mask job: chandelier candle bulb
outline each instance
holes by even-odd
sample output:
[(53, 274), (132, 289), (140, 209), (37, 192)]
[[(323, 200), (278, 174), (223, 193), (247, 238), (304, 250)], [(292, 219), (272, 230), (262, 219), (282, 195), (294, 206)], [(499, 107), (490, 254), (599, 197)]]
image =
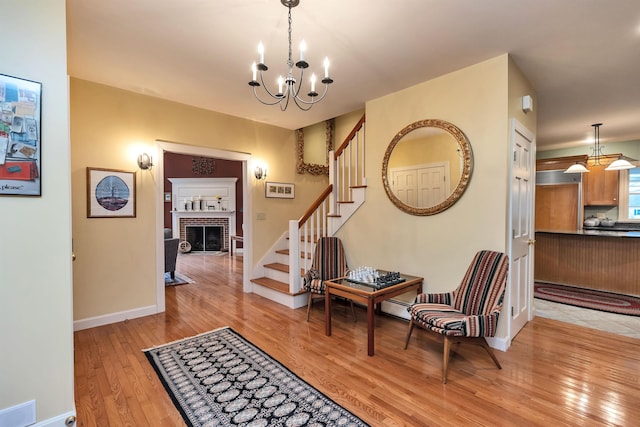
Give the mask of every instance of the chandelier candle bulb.
[(304, 53), (306, 49), (306, 44), (304, 40), (302, 40), (300, 44), (300, 61), (304, 61)]
[(278, 95), (282, 95), (283, 93), (283, 86), (284, 80), (282, 76), (279, 76), (278, 79), (278, 85), (279, 89), (278, 91)]
[(315, 92), (315, 88), (316, 78), (315, 74), (312, 74), (310, 79), (311, 87), (311, 91), (312, 93)]
[(260, 43), (259, 41), (258, 50), (260, 57), (260, 63), (263, 64), (264, 64), (264, 47), (261, 41)]
[(324, 63), (325, 77), (326, 78), (330, 77), (329, 76), (329, 62), (328, 57), (325, 57)]
[(257, 69), (256, 64), (257, 63), (253, 62), (252, 67), (252, 81), (255, 82), (257, 78)]

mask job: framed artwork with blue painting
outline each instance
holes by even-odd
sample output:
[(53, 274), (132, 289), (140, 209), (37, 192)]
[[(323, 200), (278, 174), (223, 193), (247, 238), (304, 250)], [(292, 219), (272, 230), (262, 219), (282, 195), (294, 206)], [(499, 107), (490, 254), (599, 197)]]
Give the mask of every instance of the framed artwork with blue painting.
[(27, 196), (41, 196), (41, 106), (42, 84), (37, 82), (0, 74), (0, 195)]
[(87, 167), (87, 218), (136, 218), (136, 176), (135, 172), (131, 172), (111, 169), (93, 168)]

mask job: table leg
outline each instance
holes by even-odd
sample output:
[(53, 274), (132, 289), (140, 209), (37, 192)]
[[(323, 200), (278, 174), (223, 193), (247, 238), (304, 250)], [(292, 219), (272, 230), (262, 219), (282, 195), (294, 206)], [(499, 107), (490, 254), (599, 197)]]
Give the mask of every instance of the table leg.
[(374, 304), (372, 299), (368, 299), (367, 306), (367, 352), (368, 356), (374, 356), (374, 340), (375, 318), (375, 309)]
[(329, 292), (325, 290), (325, 308), (326, 330), (326, 336), (331, 336), (331, 297)]

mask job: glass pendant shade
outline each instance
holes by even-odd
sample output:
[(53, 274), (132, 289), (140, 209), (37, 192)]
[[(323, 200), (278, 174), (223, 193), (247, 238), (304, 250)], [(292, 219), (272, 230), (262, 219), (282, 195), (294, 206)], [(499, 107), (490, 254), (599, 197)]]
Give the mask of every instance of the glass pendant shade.
[(590, 171), (583, 165), (579, 163), (575, 163), (575, 164), (570, 166), (569, 168), (564, 171), (564, 173), (586, 173)]
[(616, 160), (609, 165), (605, 170), (622, 170), (635, 168), (635, 166), (626, 160), (621, 158), (617, 159), (619, 160)]

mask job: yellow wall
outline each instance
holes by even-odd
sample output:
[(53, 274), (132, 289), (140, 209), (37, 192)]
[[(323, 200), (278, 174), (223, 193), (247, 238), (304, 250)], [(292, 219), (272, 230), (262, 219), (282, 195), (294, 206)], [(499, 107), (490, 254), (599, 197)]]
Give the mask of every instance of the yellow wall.
[[(339, 232), (344, 241), (351, 266), (366, 265), (423, 276), (425, 280), (424, 289), (429, 292), (451, 290), (458, 285), (475, 252), (483, 248), (506, 251), (506, 212), (508, 173), (508, 91), (507, 86), (508, 56), (504, 55), (369, 102), (366, 106), (367, 122), (367, 186), (366, 202)], [(423, 217), (409, 215), (396, 208), (387, 197), (382, 186), (381, 167), (386, 148), (396, 133), (409, 124), (422, 119), (441, 119), (453, 123), (465, 133), (473, 149), (474, 167), (469, 187), (458, 202), (441, 214)]]
[(7, 196), (0, 198), (1, 225), (0, 234), (0, 410), (34, 399), (36, 403), (36, 417), (38, 422), (50, 421), (62, 425), (66, 416), (74, 412), (71, 255), (71, 237), (70, 208), (68, 82), (66, 74), (66, 43), (65, 0), (11, 0), (0, 2), (0, 14), (3, 18), (2, 32), (5, 36), (1, 57), (1, 73), (43, 83), (41, 127), (42, 169), (42, 197), (19, 197)]
[[(535, 123), (535, 115), (525, 115), (517, 108), (521, 101), (521, 92), (530, 90), (526, 81), (506, 54), (369, 102), (366, 106), (367, 160), (366, 164), (368, 183), (366, 203), (340, 231), (348, 250), (351, 265), (369, 265), (424, 276), (426, 291), (450, 290), (456, 287), (474, 252), (484, 248), (506, 251), (508, 212), (509, 120), (513, 115), (526, 124)], [(327, 184), (326, 176), (300, 175), (295, 172), (296, 145), (294, 132), (72, 78), (71, 85), (71, 124), (74, 244), (78, 259), (74, 266), (74, 319), (81, 320), (155, 305), (156, 286), (154, 247), (156, 188), (152, 173), (138, 171), (138, 211), (135, 219), (86, 219), (86, 166), (136, 170), (135, 156), (142, 146), (151, 151), (156, 140), (250, 153), (268, 166), (269, 180), (297, 183), (295, 200), (265, 199), (263, 183), (252, 180), (253, 234), (253, 258), (256, 263), (286, 229), (288, 220), (299, 217)], [(467, 135), (473, 149), (474, 169), (469, 187), (459, 202), (442, 214), (424, 217), (411, 216), (400, 211), (389, 201), (382, 187), (381, 164), (387, 146), (397, 132), (410, 123), (427, 118), (443, 119), (456, 125)], [(336, 145), (341, 142), (364, 112), (359, 111), (336, 118)], [(266, 220), (255, 220), (260, 213), (266, 214)]]
[[(293, 131), (137, 94), (82, 80), (71, 79), (71, 134), (72, 154), (71, 163), (73, 198), (73, 237), (77, 260), (74, 265), (74, 319), (78, 321), (154, 306), (156, 297), (155, 256), (156, 187), (162, 184), (154, 182), (152, 171), (139, 171), (135, 160), (139, 150), (153, 151), (157, 140), (252, 154), (254, 159), (263, 161), (268, 167), (268, 180), (297, 183), (295, 199), (265, 199), (264, 183), (249, 179), (253, 189), (253, 260), (259, 260), (278, 237), (288, 229), (287, 220), (299, 217), (327, 184), (327, 176), (300, 175), (296, 173), (296, 145)], [(137, 218), (115, 219), (86, 218), (86, 167), (95, 167), (137, 171)], [(266, 220), (255, 220), (257, 213), (265, 213)]]
[[(509, 75), (508, 79), (509, 99), (509, 116), (516, 119), (526, 127), (531, 133), (536, 133), (538, 104), (536, 94), (534, 89), (527, 79), (517, 66), (512, 58), (509, 58)], [(533, 111), (526, 113), (522, 111), (522, 97), (526, 95), (532, 96), (533, 102)]]

